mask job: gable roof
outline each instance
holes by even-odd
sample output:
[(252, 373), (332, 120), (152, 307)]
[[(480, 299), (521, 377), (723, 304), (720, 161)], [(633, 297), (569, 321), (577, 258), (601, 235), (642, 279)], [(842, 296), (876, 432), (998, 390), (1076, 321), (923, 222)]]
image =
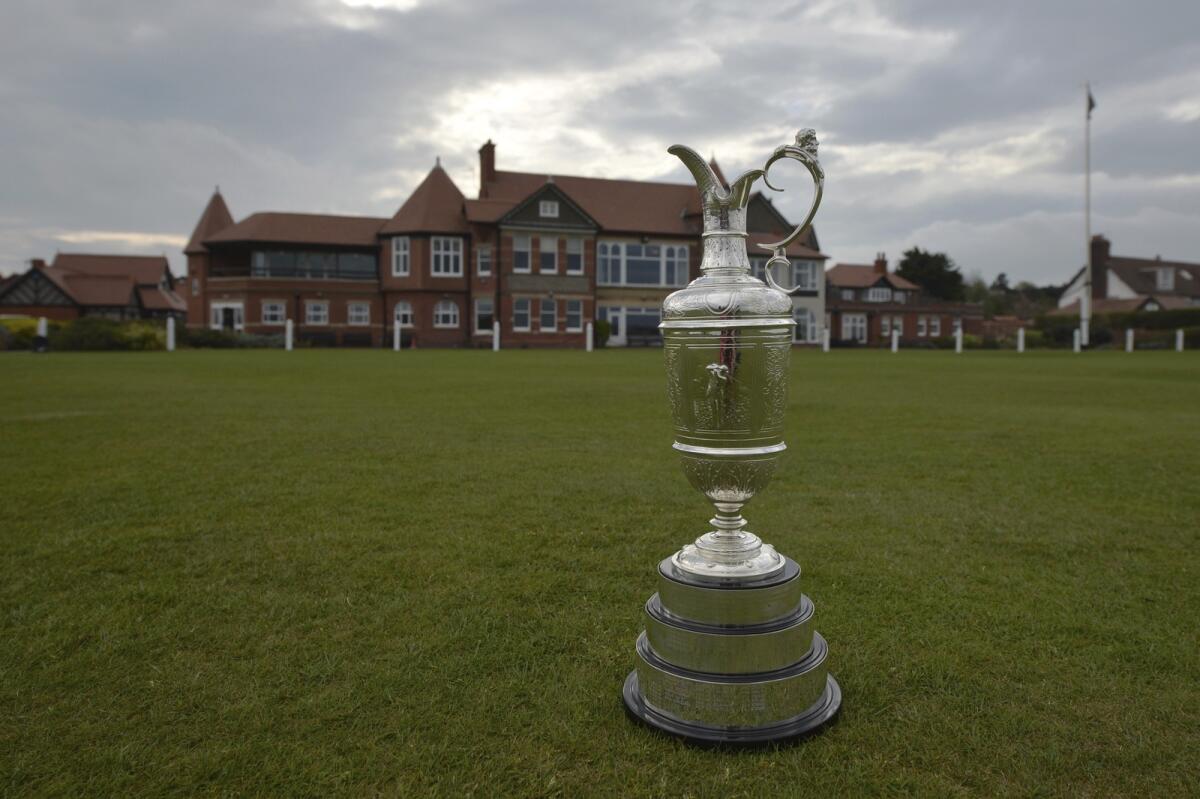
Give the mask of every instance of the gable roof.
[(391, 219), (386, 222), (377, 233), (382, 234), (429, 232), (466, 233), (470, 231), (464, 212), (464, 196), (439, 163), (433, 168)]
[(374, 247), (377, 243), (377, 234), (387, 220), (379, 217), (367, 217), (271, 212), (260, 212), (251, 215), (237, 223), (204, 240), (204, 245), (250, 242), (260, 242), (294, 244), (316, 244), (361, 247)]
[[(1110, 256), (1107, 261), (1107, 267), (1111, 270), (1127, 285), (1138, 294), (1160, 294), (1169, 295), (1200, 296), (1200, 264), (1118, 256)], [(1165, 267), (1176, 271), (1173, 290), (1165, 291), (1157, 286), (1156, 270)]]
[(531, 210), (534, 204), (549, 199), (559, 203), (567, 209), (567, 213), (561, 214), (557, 219), (542, 219), (539, 214), (536, 220), (536, 225), (554, 228), (595, 229), (596, 222), (581, 208), (550, 178), (545, 183), (523, 200), (515, 205), (498, 221), (503, 224), (529, 224), (530, 220), (521, 218)]
[(133, 305), (136, 286), (135, 280), (130, 275), (91, 275), (63, 270), (51, 266), (41, 271), (49, 278), (66, 294), (79, 305), (88, 306), (122, 307)]
[(163, 289), (157, 286), (147, 287), (138, 287), (138, 297), (141, 304), (144, 308), (152, 310), (163, 310), (183, 312), (187, 310), (186, 302), (173, 291)]
[[(1122, 299), (1106, 298), (1093, 299), (1091, 303), (1091, 313), (1096, 314), (1133, 312), (1140, 310), (1148, 303), (1152, 301), (1158, 304), (1162, 309), (1173, 310), (1195, 307), (1186, 298), (1167, 294), (1155, 294)], [(1052, 309), (1046, 313), (1051, 316), (1076, 316), (1080, 313), (1079, 300), (1075, 300), (1067, 305)]]
[(874, 265), (863, 265), (839, 263), (826, 272), (826, 278), (831, 285), (840, 288), (863, 288), (876, 285), (882, 278), (893, 288), (914, 291), (920, 291), (919, 286), (892, 272), (883, 273), (876, 271)]
[(204, 253), (206, 249), (203, 244), (204, 240), (224, 229), (233, 225), (234, 221), (230, 212), (218, 188), (214, 193), (205, 208), (184, 250), (185, 254)]
[(700, 204), (698, 191), (693, 185), (541, 174), (497, 171), (495, 180), (484, 184), (478, 201), (468, 202), (468, 216), (483, 221), (497, 212), (504, 202), (504, 210), (495, 216), (495, 220), (536, 191), (551, 177), (556, 185), (602, 228), (611, 232), (641, 233), (665, 235), (694, 236), (700, 232)]
[(169, 274), (169, 265), (165, 256), (113, 255), (81, 254), (77, 253), (57, 253), (52, 265), (47, 268), (47, 273), (58, 272), (91, 277), (112, 277), (127, 278), (136, 283), (151, 285), (157, 284), (163, 279), (164, 273)]

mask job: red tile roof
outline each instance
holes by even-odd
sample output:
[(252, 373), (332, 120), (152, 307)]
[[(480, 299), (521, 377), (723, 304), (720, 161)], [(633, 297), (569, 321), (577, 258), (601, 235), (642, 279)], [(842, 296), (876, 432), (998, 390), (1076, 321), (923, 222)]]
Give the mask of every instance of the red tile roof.
[[(683, 236), (695, 236), (700, 232), (699, 194), (694, 185), (554, 175), (553, 182), (607, 232), (617, 232)], [(484, 185), (480, 200), (469, 206), (468, 213), (483, 221), (482, 215), (493, 215), (499, 210), (501, 201), (508, 204), (504, 212), (514, 207), (546, 183), (549, 176), (542, 174), (497, 171), (495, 180)]]
[(470, 229), (464, 214), (465, 197), (440, 165), (433, 168), (392, 218), (384, 224), (379, 233), (386, 234), (425, 232), (448, 233), (469, 233)]
[(58, 253), (50, 269), (81, 275), (99, 277), (127, 277), (139, 284), (157, 284), (163, 279), (164, 273), (169, 273), (169, 266), (166, 256), (108, 255), (65, 253)]
[[(1196, 307), (1187, 298), (1168, 295), (1153, 295), (1122, 299), (1106, 298), (1093, 299), (1091, 305), (1092, 314), (1097, 314), (1131, 312), (1136, 311), (1149, 301), (1153, 300), (1163, 309), (1172, 310)], [(1056, 308), (1048, 312), (1049, 316), (1078, 316), (1080, 312), (1079, 301), (1077, 300), (1065, 306)]]
[(43, 270), (44, 274), (52, 280), (70, 297), (78, 304), (86, 306), (128, 306), (134, 304), (135, 281), (129, 275), (107, 275), (99, 276), (68, 272), (52, 266)]
[(222, 196), (218, 189), (212, 196), (194, 230), (184, 250), (185, 254), (204, 253), (206, 249), (203, 244), (204, 240), (233, 225), (234, 221)]
[(893, 288), (905, 290), (920, 291), (919, 286), (892, 272), (881, 273), (877, 271), (873, 265), (861, 265), (840, 263), (826, 271), (826, 278), (832, 285), (838, 288), (865, 288), (876, 284), (881, 277), (886, 277), (887, 281)]
[(139, 298), (143, 307), (152, 310), (164, 310), (186, 312), (187, 308), (186, 302), (173, 291), (163, 289), (159, 287), (138, 287)]
[(205, 245), (227, 243), (254, 242), (333, 245), (338, 246), (371, 247), (377, 245), (377, 234), (387, 220), (383, 218), (272, 212), (256, 213), (204, 240)]

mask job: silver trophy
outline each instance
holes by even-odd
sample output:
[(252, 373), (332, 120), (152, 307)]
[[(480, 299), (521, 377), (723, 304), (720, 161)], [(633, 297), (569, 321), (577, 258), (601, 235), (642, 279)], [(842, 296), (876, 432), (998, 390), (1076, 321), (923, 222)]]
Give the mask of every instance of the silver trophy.
[[(716, 507), (710, 530), (658, 565), (658, 591), (645, 605), (645, 629), (636, 642), (636, 667), (624, 684), (623, 696), (628, 711), (639, 720), (674, 735), (709, 743), (764, 743), (812, 734), (835, 717), (841, 705), (841, 689), (827, 670), (827, 643), (813, 628), (814, 605), (801, 591), (799, 566), (747, 529), (741, 508), (768, 484), (784, 449), (783, 430), (793, 329), (791, 291), (776, 284), (772, 271), (788, 263), (785, 249), (807, 231), (821, 200), (824, 176), (817, 158), (817, 141), (813, 130), (801, 130), (794, 144), (778, 147), (762, 168), (744, 173), (727, 190), (703, 158), (689, 148), (675, 144), (667, 151), (683, 160), (697, 182), (703, 205), (703, 256), (700, 277), (664, 300), (662, 322), (668, 393), (675, 429), (675, 444), (688, 480)], [(751, 275), (746, 245), (746, 210), (752, 184), (760, 177), (774, 190), (767, 174), (774, 163), (788, 157), (806, 166), (815, 184), (814, 200), (805, 221), (783, 240), (762, 246), (771, 251), (764, 283)]]

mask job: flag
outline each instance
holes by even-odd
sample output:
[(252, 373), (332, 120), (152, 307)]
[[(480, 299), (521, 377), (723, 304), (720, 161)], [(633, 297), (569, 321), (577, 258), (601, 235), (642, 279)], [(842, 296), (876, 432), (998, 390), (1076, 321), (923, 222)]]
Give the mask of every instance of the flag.
[(1092, 112), (1096, 106), (1096, 103), (1092, 94), (1089, 86), (1087, 89), (1087, 116), (1090, 120)]

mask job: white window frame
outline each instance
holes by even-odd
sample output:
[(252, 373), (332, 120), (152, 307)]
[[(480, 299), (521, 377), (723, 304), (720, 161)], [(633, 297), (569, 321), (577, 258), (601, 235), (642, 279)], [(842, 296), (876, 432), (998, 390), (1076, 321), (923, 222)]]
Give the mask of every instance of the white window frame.
[(894, 315), (892, 319), (892, 329), (902, 338), (905, 334), (904, 330), (905, 328), (903, 315)]
[[(557, 306), (557, 300), (553, 298), (539, 298), (538, 310), (539, 318), (539, 332), (544, 333), (552, 333), (557, 332), (557, 323), (558, 319)], [(549, 303), (554, 315), (554, 322), (553, 326), (548, 328), (544, 326), (545, 303)]]
[(907, 295), (905, 291), (901, 290), (893, 290), (892, 294), (892, 298), (895, 303), (900, 304), (905, 304)]
[(867, 318), (865, 313), (844, 313), (841, 318), (842, 334), (841, 339), (864, 343), (868, 340), (867, 322)]
[(841, 291), (841, 299), (844, 301), (854, 301), (855, 298), (853, 289), (842, 288)]
[(193, 277), (191, 280), (191, 292), (193, 296), (199, 296), (200, 292), (200, 283), (198, 278)]
[[(583, 321), (583, 299), (565, 299), (564, 328), (566, 332), (582, 332), (584, 324)], [(577, 306), (578, 310), (574, 312), (578, 319), (578, 324), (573, 327), (570, 323), (572, 315), (572, 306)]]
[(793, 318), (796, 323), (794, 330), (793, 340), (798, 343), (815, 343), (819, 337), (819, 332), (817, 326), (816, 315), (811, 309), (797, 305), (793, 310)]
[(474, 323), (473, 330), (476, 335), (490, 334), (492, 331), (492, 326), (480, 327), (479, 321), (481, 316), (480, 311), (480, 307), (481, 303), (485, 303), (489, 306), (488, 314), (491, 315), (494, 323), (495, 317), (494, 300), (489, 297), (485, 298), (476, 298), (473, 303)]
[(392, 240), (392, 277), (406, 277), (410, 275), (411, 253), (411, 244), (408, 236), (394, 236)]
[[(558, 237), (539, 236), (539, 264), (538, 269), (540, 274), (558, 274)], [(551, 267), (547, 269), (543, 259), (548, 255), (553, 255), (553, 262)], [(545, 245), (552, 243), (548, 253)]]
[[(261, 324), (275, 326), (281, 326), (286, 324), (287, 306), (286, 301), (277, 299), (268, 299), (261, 302), (260, 314)], [(278, 322), (268, 318), (268, 308), (278, 308)]]
[(216, 330), (222, 330), (223, 328), (220, 312), (227, 308), (235, 310), (234, 319), (234, 332), (243, 332), (245, 317), (243, 301), (215, 301), (210, 303), (210, 328)]
[(431, 240), (430, 249), (430, 268), (432, 277), (447, 278), (463, 277), (463, 239), (459, 237), (433, 236)]
[(927, 337), (928, 324), (928, 320), (926, 316), (922, 315), (917, 317), (917, 337)]
[[(327, 300), (305, 300), (305, 326), (329, 326), (330, 322), (329, 303)], [(313, 310), (320, 307), (323, 311), (323, 321), (313, 321)]]
[[(532, 271), (532, 249), (531, 236), (527, 234), (514, 234), (512, 237), (513, 259), (513, 272), (517, 274), (530, 274)], [(526, 264), (525, 268), (518, 268), (517, 257), (518, 252), (526, 254)]]
[[(371, 303), (366, 301), (347, 301), (347, 325), (352, 326), (369, 326), (371, 321), (370, 318)], [(361, 321), (355, 321), (355, 313), (356, 309), (360, 310), (365, 309), (365, 318)]]
[(478, 277), (490, 277), (492, 274), (492, 249), (491, 245), (481, 245), (476, 246), (476, 268)]
[(1156, 290), (1163, 291), (1174, 291), (1175, 287), (1175, 278), (1174, 269), (1170, 267), (1158, 267), (1156, 270)]
[(887, 315), (881, 315), (881, 336), (886, 338), (890, 336), (891, 332), (891, 317)]
[(560, 213), (559, 202), (555, 200), (539, 200), (539, 217), (546, 218), (559, 218)]
[[(461, 323), (460, 309), (455, 301), (450, 299), (444, 299), (438, 301), (435, 305), (433, 311), (433, 327), (439, 329), (456, 329), (460, 327)], [(453, 322), (444, 322), (439, 319), (444, 314), (452, 314), (453, 318)]]
[(890, 302), (892, 291), (890, 287), (873, 286), (869, 288), (867, 292), (866, 301), (871, 302)]
[(934, 315), (929, 318), (929, 335), (932, 337), (939, 337), (941, 334), (941, 323), (940, 316)]
[[(404, 300), (398, 300), (393, 309), (393, 322), (403, 328), (409, 328), (413, 327), (413, 308), (411, 302)], [(406, 320), (401, 317), (406, 317)]]
[(809, 291), (819, 291), (818, 280), (819, 264), (815, 261), (799, 260), (792, 262), (793, 270), (792, 279), (794, 288)]
[[(564, 270), (565, 274), (578, 275), (584, 274), (585, 270), (584, 248), (583, 244), (584, 240), (580, 237), (568, 237), (566, 240), (566, 262)], [(571, 269), (571, 261), (573, 255), (578, 255), (578, 269)]]
[[(661, 240), (631, 241), (618, 239), (597, 241), (597, 285), (639, 288), (672, 288), (687, 285), (690, 271), (690, 250), (688, 244)], [(628, 250), (629, 246), (654, 247), (659, 248), (659, 281), (653, 284), (647, 283), (630, 283), (627, 279)], [(667, 282), (667, 271), (668, 251), (673, 252), (676, 269), (675, 282)], [(601, 261), (602, 257), (609, 267), (608, 275), (604, 275), (601, 269)], [(616, 277), (612, 273), (615, 265)]]
[[(532, 307), (531, 299), (527, 297), (514, 298), (513, 305), (513, 319), (512, 324), (514, 332), (527, 332), (531, 331)], [(522, 327), (517, 324), (517, 317), (519, 313), (523, 313), (525, 317), (525, 323)], [(519, 310), (523, 305), (524, 311)]]

